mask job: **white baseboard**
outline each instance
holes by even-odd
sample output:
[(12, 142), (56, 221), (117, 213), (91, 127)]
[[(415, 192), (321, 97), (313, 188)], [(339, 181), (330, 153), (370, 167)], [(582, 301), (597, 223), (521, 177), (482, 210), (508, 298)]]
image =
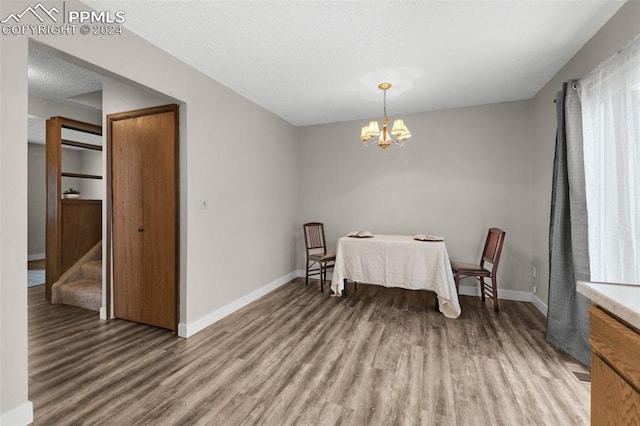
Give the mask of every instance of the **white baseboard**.
[(34, 254), (28, 255), (28, 261), (43, 260), (47, 257), (46, 256), (45, 253), (37, 253), (39, 254)]
[[(521, 291), (517, 291), (505, 289), (499, 289), (499, 299), (503, 299), (507, 300), (518, 301), (531, 302), (532, 293), (528, 292)], [(461, 285), (459, 291), (460, 295), (481, 297), (479, 285), (473, 286), (465, 285)]]
[(107, 320), (107, 314), (106, 307), (102, 306), (99, 311), (99, 316), (100, 320)]
[[(547, 307), (535, 294), (528, 292), (503, 289), (499, 289), (499, 299), (528, 302), (533, 304), (546, 318), (547, 315)], [(478, 285), (474, 286), (464, 285), (460, 285), (460, 295), (480, 297), (480, 286)]]
[[(201, 330), (239, 309), (249, 303), (272, 291), (296, 277), (305, 277), (305, 270), (300, 269), (286, 275), (235, 301), (228, 304), (189, 324), (179, 323), (178, 335), (181, 337), (189, 337)], [(499, 295), (500, 299), (527, 302), (532, 303), (546, 318), (548, 311), (548, 307), (533, 293), (505, 289), (501, 289)], [(474, 286), (466, 285), (460, 285), (460, 295), (480, 297), (480, 289), (479, 285)], [(106, 311), (104, 307), (100, 308), (100, 319), (106, 319)], [(331, 272), (326, 279), (330, 284), (331, 278)]]
[(178, 326), (178, 336), (183, 337), (189, 337), (254, 301), (285, 284), (297, 276), (297, 271), (294, 271), (271, 282), (238, 299), (227, 304), (190, 323), (180, 323)]
[(531, 296), (531, 302), (546, 318), (547, 316), (548, 310), (548, 306), (541, 301), (536, 295), (532, 293)]
[(27, 401), (27, 402), (9, 411), (0, 414), (0, 425), (7, 426), (20, 426), (27, 425), (33, 422), (33, 405), (31, 401)]
[[(528, 302), (531, 303), (546, 317), (548, 312), (548, 307), (534, 294), (530, 292), (504, 289), (499, 289), (499, 298), (507, 300)], [(480, 285), (460, 285), (460, 295), (480, 297)], [(305, 277), (305, 270), (296, 270), (297, 277)], [(329, 273), (327, 278), (330, 283), (331, 280), (331, 274)]]

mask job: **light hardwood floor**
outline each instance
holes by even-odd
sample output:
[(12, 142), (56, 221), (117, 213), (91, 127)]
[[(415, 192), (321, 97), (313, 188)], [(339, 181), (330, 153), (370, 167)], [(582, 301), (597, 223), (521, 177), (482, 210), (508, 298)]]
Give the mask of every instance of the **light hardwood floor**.
[(434, 310), (433, 293), (393, 289), (359, 284), (357, 293), (351, 291), (347, 299), (331, 298), (319, 292), (316, 280), (306, 288), (303, 280), (297, 279), (191, 337), (183, 340), (164, 330), (120, 320), (101, 322), (95, 312), (65, 305), (51, 305), (44, 301), (43, 286), (29, 288), (29, 397), (33, 401), (36, 425), (93, 424), (107, 425), (152, 424), (168, 425), (203, 424), (224, 425), (247, 424), (282, 425), (294, 424), (401, 425), (425, 424), (460, 425), (502, 424), (507, 425), (588, 425), (590, 384), (577, 381), (565, 364), (573, 360), (550, 347), (544, 340), (545, 319), (530, 303), (501, 301), (501, 313), (494, 314), (491, 303), (482, 304), (479, 298), (461, 297), (462, 317), (448, 320)]

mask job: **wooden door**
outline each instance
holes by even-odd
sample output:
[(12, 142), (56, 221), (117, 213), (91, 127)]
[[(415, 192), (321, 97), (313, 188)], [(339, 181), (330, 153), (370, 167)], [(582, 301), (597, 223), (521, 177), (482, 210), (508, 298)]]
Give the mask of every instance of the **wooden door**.
[(169, 329), (177, 331), (178, 281), (178, 120), (177, 105), (108, 115), (111, 170), (111, 210), (112, 232), (114, 312), (115, 317)]

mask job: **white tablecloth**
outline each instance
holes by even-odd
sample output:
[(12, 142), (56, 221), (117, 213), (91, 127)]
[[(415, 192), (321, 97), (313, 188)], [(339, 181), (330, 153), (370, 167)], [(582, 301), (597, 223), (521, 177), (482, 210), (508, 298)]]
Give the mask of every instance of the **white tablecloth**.
[(356, 282), (382, 285), (388, 287), (397, 287), (417, 290), (424, 289), (433, 291), (437, 294), (440, 310), (447, 318), (457, 318), (461, 311), (445, 242), (416, 241), (410, 236), (384, 235), (375, 235), (371, 238), (341, 237), (338, 241), (337, 252), (331, 287), (337, 295), (342, 295), (345, 278)]

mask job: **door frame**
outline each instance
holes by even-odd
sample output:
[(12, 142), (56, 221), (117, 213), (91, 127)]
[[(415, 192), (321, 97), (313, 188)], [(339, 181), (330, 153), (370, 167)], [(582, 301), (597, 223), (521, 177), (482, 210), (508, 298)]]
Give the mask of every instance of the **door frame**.
[(113, 183), (112, 126), (114, 122), (127, 119), (169, 112), (175, 112), (175, 127), (174, 156), (176, 201), (175, 245), (176, 261), (175, 268), (175, 316), (174, 333), (178, 334), (178, 327), (180, 319), (180, 223), (180, 193), (179, 146), (179, 108), (177, 104), (165, 105), (106, 115), (106, 173), (107, 181), (106, 194), (107, 204), (105, 246), (106, 244), (106, 309), (107, 319), (114, 319), (114, 307), (113, 262)]

